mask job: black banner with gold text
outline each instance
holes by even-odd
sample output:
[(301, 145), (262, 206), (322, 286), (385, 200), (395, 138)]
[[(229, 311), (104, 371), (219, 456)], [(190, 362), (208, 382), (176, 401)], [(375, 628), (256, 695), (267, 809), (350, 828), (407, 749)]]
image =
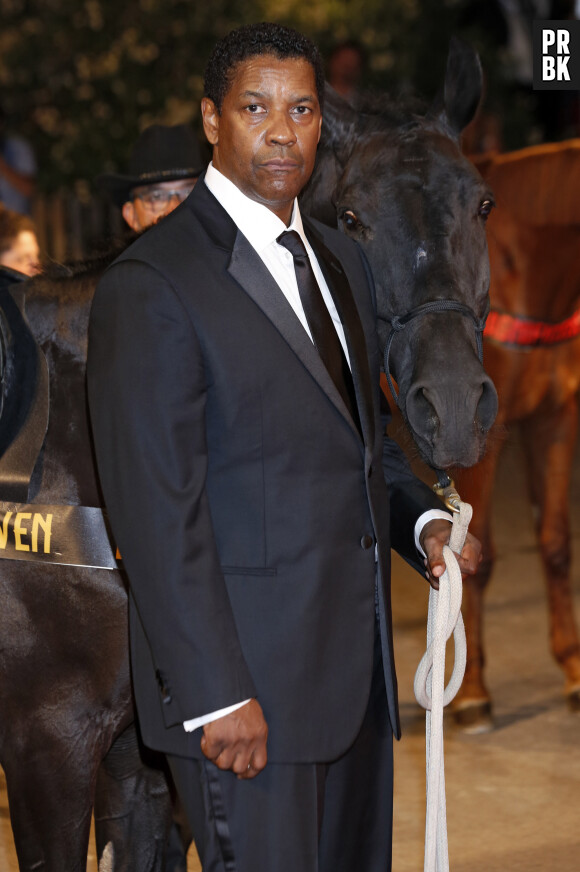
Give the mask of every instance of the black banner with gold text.
[(75, 506), (24, 504), (0, 502), (0, 558), (108, 569), (116, 569), (120, 560), (118, 553), (116, 559), (103, 512), (100, 508)]

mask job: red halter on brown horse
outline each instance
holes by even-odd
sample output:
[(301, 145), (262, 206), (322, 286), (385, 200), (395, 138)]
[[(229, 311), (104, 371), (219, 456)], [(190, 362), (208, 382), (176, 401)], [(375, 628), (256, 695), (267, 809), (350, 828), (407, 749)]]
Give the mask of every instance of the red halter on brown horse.
[(488, 241), (492, 275), (490, 291), (492, 309), (484, 335), (484, 366), (496, 386), (500, 400), (496, 426), (498, 438), (489, 440), (486, 457), (475, 468), (456, 473), (456, 483), (463, 499), (474, 505), (472, 532), (482, 541), (486, 558), (477, 576), (467, 579), (464, 590), (464, 610), (468, 647), (468, 662), (463, 687), (455, 709), (458, 722), (475, 730), (491, 726), (491, 700), (483, 678), (484, 656), (482, 634), (483, 595), (495, 561), (490, 531), (491, 502), (496, 466), (506, 428), (519, 428), (526, 461), (530, 494), (535, 512), (537, 537), (547, 584), (552, 652), (565, 673), (565, 693), (572, 709), (580, 710), (580, 645), (575, 621), (570, 576), (569, 481), (578, 428), (578, 392), (580, 384), (580, 139), (553, 145), (544, 145), (474, 161), (494, 192), (498, 208), (488, 222)]

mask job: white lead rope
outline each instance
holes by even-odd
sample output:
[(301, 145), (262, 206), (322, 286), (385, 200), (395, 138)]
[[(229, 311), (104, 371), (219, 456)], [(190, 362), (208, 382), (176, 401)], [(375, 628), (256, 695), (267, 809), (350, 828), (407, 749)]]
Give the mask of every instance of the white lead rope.
[[(472, 514), (472, 508), (469, 504), (458, 501), (459, 510), (453, 517), (453, 525), (449, 545), (444, 548), (446, 570), (439, 580), (439, 591), (430, 589), (427, 634), (427, 648), (415, 675), (414, 690), (417, 701), (426, 711), (426, 816), (424, 872), (449, 872), (443, 742), (443, 708), (451, 702), (461, 686), (466, 667), (466, 649), (465, 630), (461, 613), (462, 587), (461, 573), (454, 552), (461, 553)], [(446, 688), (444, 684), (446, 643), (452, 633), (454, 637), (455, 655), (453, 672)]]

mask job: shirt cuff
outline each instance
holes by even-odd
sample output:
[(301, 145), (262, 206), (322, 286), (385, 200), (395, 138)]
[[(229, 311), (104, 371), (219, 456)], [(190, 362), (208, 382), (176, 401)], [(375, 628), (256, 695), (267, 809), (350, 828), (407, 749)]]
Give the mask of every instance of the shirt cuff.
[(198, 728), (203, 726), (206, 724), (225, 716), (250, 702), (252, 700), (248, 699), (247, 700), (196, 718), (184, 722), (183, 725), (186, 732), (191, 732)]
[(419, 538), (423, 528), (429, 521), (436, 519), (442, 519), (452, 521), (452, 514), (444, 510), (432, 509), (423, 513), (418, 519), (415, 526), (414, 535), (416, 547), (423, 556), (426, 557), (425, 553), (421, 547)]

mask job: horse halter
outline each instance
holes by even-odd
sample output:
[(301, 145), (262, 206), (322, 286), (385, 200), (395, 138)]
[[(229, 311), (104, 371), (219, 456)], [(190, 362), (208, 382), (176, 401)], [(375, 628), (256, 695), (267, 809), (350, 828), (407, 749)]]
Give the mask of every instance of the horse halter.
[[(383, 317), (378, 319), (390, 324), (391, 328), (387, 338), (384, 355), (384, 370), (389, 387), (396, 404), (400, 408), (398, 397), (390, 374), (389, 361), (391, 346), (396, 333), (402, 331), (410, 321), (425, 314), (452, 311), (456, 311), (472, 320), (475, 328), (476, 341), (479, 360), (483, 365), (483, 333), (490, 306), (488, 297), (485, 312), (482, 318), (478, 318), (474, 311), (467, 305), (455, 300), (437, 300), (428, 302), (418, 306), (401, 316)], [(433, 467), (438, 479), (437, 487), (443, 490), (453, 486), (452, 480), (444, 470)]]

